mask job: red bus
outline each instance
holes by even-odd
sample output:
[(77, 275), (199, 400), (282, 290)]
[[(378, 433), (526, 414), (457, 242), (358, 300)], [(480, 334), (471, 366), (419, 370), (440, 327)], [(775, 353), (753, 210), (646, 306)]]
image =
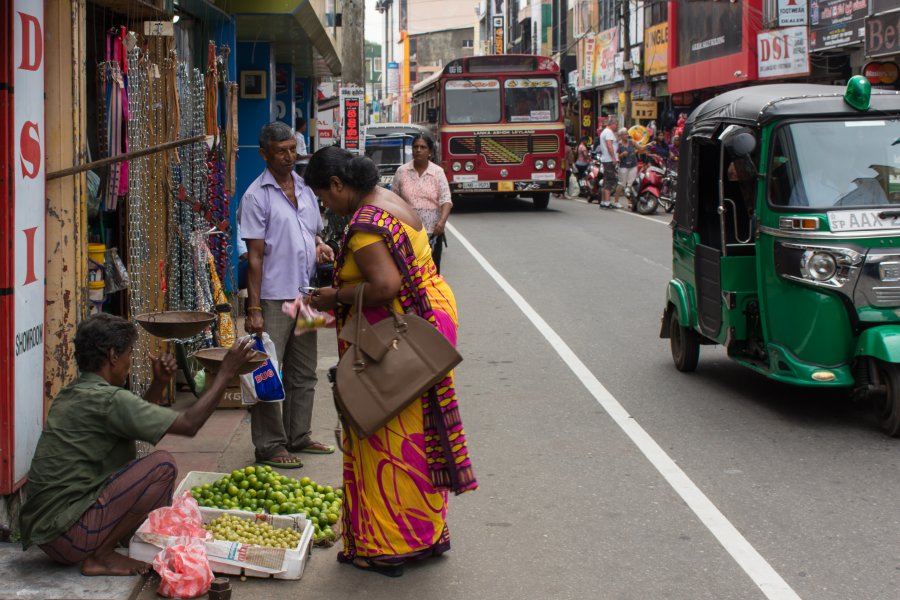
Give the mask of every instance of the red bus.
[(412, 96), (412, 121), (430, 128), (434, 134), (439, 162), (444, 169), (454, 196), (484, 194), (532, 197), (536, 209), (547, 208), (551, 192), (563, 192), (565, 183), (564, 168), (565, 136), (560, 94), (561, 79), (558, 65), (547, 57), (528, 55), (490, 55), (461, 58), (448, 63), (443, 70), (415, 86)]

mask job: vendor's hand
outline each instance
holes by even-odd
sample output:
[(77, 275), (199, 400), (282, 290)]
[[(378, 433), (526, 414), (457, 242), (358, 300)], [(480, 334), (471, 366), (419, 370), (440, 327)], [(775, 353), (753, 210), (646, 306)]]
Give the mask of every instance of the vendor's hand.
[(229, 379), (233, 377), (243, 365), (247, 363), (254, 351), (254, 341), (252, 337), (244, 337), (238, 339), (225, 355), (220, 368), (219, 376), (223, 376)]
[(331, 287), (327, 287), (323, 288), (318, 288), (309, 298), (309, 303), (312, 308), (322, 311), (333, 310), (336, 306), (337, 288)]
[(335, 261), (334, 260), (334, 253), (332, 247), (322, 242), (316, 246), (316, 258), (318, 264), (323, 264)]
[(261, 311), (255, 310), (249, 312), (245, 320), (245, 329), (249, 334), (259, 336), (265, 331), (265, 323)]
[(177, 369), (177, 364), (173, 356), (168, 353), (164, 353), (157, 357), (151, 356), (152, 368), (153, 376), (154, 380), (161, 384), (166, 385), (171, 381), (174, 376)]
[(435, 225), (433, 229), (433, 235), (438, 236), (443, 235), (445, 230), (445, 223), (442, 221), (438, 221)]

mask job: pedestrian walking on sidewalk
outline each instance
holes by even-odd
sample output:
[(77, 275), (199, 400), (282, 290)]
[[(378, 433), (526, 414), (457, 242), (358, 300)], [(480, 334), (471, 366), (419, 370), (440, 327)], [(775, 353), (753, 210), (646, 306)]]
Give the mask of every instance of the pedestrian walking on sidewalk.
[(446, 244), (444, 230), (453, 205), (449, 186), (444, 170), (431, 161), (434, 151), (434, 140), (425, 133), (414, 136), (412, 147), (413, 160), (399, 167), (394, 176), (392, 190), (415, 209), (428, 234), (432, 249), (432, 259), (439, 274), (443, 246)]
[(294, 336), (294, 320), (282, 311), (282, 303), (295, 299), (301, 287), (309, 286), (315, 276), (317, 264), (333, 261), (333, 251), (320, 237), (323, 227), (318, 203), (312, 191), (294, 171), (296, 143), (293, 131), (285, 124), (277, 121), (263, 126), (259, 137), (260, 153), (267, 165), (262, 174), (250, 184), (242, 199), (240, 207), (240, 230), (249, 250), (247, 289), (248, 294), (245, 327), (250, 334), (259, 335), (267, 331), (275, 345), (286, 396), (282, 403), (258, 402), (251, 407), (251, 432), (257, 462), (275, 467), (298, 468), (303, 464), (292, 452), (323, 454), (334, 452), (334, 447), (311, 439), (311, 423), (317, 374), (317, 337), (315, 332)]
[(153, 509), (170, 505), (178, 470), (172, 455), (162, 450), (136, 459), (135, 440), (156, 444), (166, 433), (193, 437), (216, 409), (230, 380), (253, 354), (253, 344), (249, 337), (239, 341), (227, 352), (218, 374), (201, 397), (183, 413), (159, 405), (177, 368), (174, 358), (167, 354), (152, 358), (153, 379), (143, 399), (124, 388), (131, 365), (133, 347), (138, 334), (132, 322), (102, 312), (83, 321), (75, 332), (74, 349), (80, 376), (61, 391), (53, 401), (36, 448), (25, 488), (26, 501), (19, 515), (24, 549), (37, 544), (52, 560), (69, 565), (80, 563), (83, 575), (127, 575), (147, 573), (150, 565), (115, 552), (116, 545), (130, 537)]
[(602, 184), (602, 198), (600, 208), (622, 208), (618, 203), (612, 204), (610, 200), (618, 185), (618, 173), (617, 168), (619, 160), (617, 150), (617, 138), (618, 120), (616, 116), (612, 115), (608, 117), (607, 125), (599, 135), (599, 142), (603, 177)]
[[(342, 547), (338, 561), (389, 576), (400, 576), (406, 561), (440, 555), (451, 547), (446, 523), (448, 492), (463, 493), (477, 488), (458, 409), (452, 371), (435, 388), (440, 390), (438, 415), (428, 407), (430, 392), (413, 402), (377, 432), (362, 440), (346, 427), (343, 440), (345, 501), (342, 518)], [(396, 312), (413, 312), (431, 322), (454, 345), (457, 338), (457, 312), (453, 292), (435, 269), (422, 223), (416, 212), (394, 193), (377, 186), (379, 179), (377, 168), (369, 158), (357, 157), (335, 145), (318, 151), (311, 157), (307, 179), (326, 207), (341, 215), (352, 216), (336, 260), (335, 287), (319, 289), (310, 302), (315, 309), (336, 311), (338, 335), (350, 316), (356, 287), (364, 284), (364, 316), (372, 323), (391, 317), (385, 305), (390, 302)], [(347, 352), (348, 345), (339, 340), (339, 353)]]

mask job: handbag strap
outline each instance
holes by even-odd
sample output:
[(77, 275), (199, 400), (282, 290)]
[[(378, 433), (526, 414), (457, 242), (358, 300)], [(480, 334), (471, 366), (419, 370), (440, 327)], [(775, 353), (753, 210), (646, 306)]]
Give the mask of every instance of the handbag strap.
[(362, 322), (364, 318), (363, 311), (364, 288), (367, 282), (362, 282), (356, 286), (355, 295), (355, 300), (354, 304), (356, 313), (356, 338), (357, 342), (353, 344), (354, 352), (354, 361), (353, 365), (354, 371), (359, 372), (365, 368), (365, 363), (362, 357), (359, 341), (362, 334)]

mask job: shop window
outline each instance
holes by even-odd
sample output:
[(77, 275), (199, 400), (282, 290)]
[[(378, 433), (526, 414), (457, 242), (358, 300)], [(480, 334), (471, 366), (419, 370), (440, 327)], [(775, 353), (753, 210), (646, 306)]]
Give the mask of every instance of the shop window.
[(462, 41), (462, 48), (473, 48), (474, 46), (474, 40), (472, 39), (465, 39), (463, 40)]

